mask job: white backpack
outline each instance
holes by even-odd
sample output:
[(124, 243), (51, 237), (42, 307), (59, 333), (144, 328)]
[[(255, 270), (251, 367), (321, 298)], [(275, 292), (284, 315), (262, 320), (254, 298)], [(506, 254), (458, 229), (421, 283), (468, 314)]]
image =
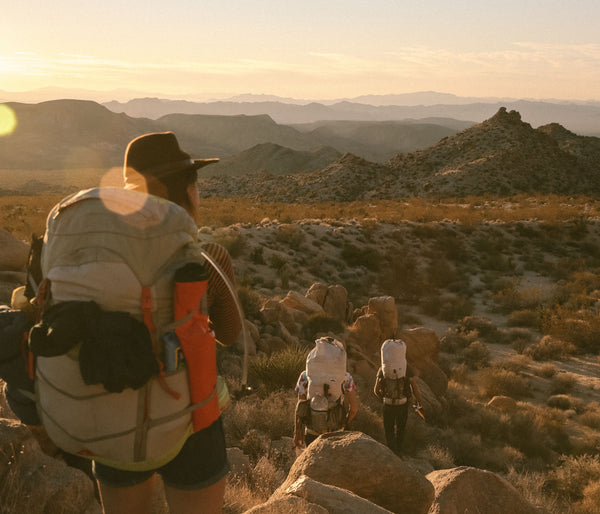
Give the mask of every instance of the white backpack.
[[(49, 213), (41, 260), (43, 274), (51, 283), (52, 303), (74, 300), (95, 302), (104, 310), (128, 312), (140, 321), (149, 315), (156, 329), (155, 339), (173, 328), (174, 270), (189, 262), (204, 262), (197, 238), (197, 227), (185, 210), (173, 203), (154, 196), (119, 188), (97, 188), (80, 192), (63, 200)], [(118, 463), (131, 469), (148, 469), (173, 458), (192, 431), (192, 411), (218, 401), (216, 390), (216, 365), (205, 403), (191, 405), (187, 367), (183, 367), (161, 377), (151, 378), (147, 384), (136, 390), (128, 388), (119, 393), (108, 393), (101, 384), (88, 386), (82, 379), (76, 351), (53, 357), (38, 357), (36, 363), (36, 399), (41, 420), (50, 438), (61, 448), (71, 453), (92, 457), (108, 464)], [(142, 300), (143, 291), (146, 296), (145, 309)]]
[(381, 345), (381, 365), (384, 378), (383, 390), (385, 403), (401, 404), (406, 402), (406, 397), (404, 393), (404, 385), (407, 368), (406, 349), (406, 345), (404, 341), (400, 340), (388, 339)]
[(329, 337), (317, 339), (315, 345), (307, 357), (306, 364), (306, 371), (308, 382), (307, 398), (311, 407), (311, 419), (310, 428), (317, 433), (340, 429), (343, 422), (342, 409), (343, 384), (345, 380), (347, 358), (345, 348), (341, 342)]

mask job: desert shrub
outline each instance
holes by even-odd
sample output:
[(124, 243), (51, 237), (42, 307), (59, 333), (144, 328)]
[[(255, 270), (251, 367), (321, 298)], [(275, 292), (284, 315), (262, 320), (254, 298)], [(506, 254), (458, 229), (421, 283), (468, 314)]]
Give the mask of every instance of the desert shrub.
[(297, 396), (292, 386), (289, 390), (280, 390), (268, 393), (263, 396), (256, 393), (236, 399), (226, 411), (222, 415), (229, 446), (236, 446), (252, 428), (264, 434), (271, 440), (277, 440), (284, 436), (291, 436), (293, 432), (293, 423)]
[(591, 481), (584, 487), (582, 492), (583, 498), (572, 504), (572, 514), (597, 514), (600, 510), (600, 480)]
[(458, 365), (451, 368), (450, 370), (449, 377), (453, 380), (457, 382), (463, 384), (471, 382), (471, 372), (468, 366), (463, 362)]
[(534, 309), (520, 309), (510, 313), (507, 318), (507, 325), (513, 327), (523, 327), (540, 328), (541, 322), (540, 314), (538, 310)]
[(280, 242), (287, 245), (291, 248), (297, 250), (304, 241), (306, 236), (301, 227), (297, 225), (293, 224), (281, 224), (277, 229), (275, 236), (276, 241)]
[(572, 374), (566, 373), (561, 373), (563, 374), (558, 374), (552, 377), (550, 387), (550, 393), (554, 395), (567, 393), (573, 391), (573, 390), (577, 384), (577, 379)]
[(284, 267), (288, 263), (288, 259), (284, 256), (280, 254), (276, 253), (274, 253), (270, 256), (269, 261), (269, 266), (276, 270), (279, 270)]
[(427, 267), (426, 272), (426, 276), (429, 283), (436, 288), (446, 288), (451, 284), (460, 280), (461, 276), (456, 267), (445, 259), (435, 257)]
[(248, 456), (252, 464), (255, 465), (261, 457), (265, 456), (268, 452), (270, 441), (265, 434), (255, 429), (250, 429), (244, 437), (242, 438), (240, 446), (244, 454)]
[(255, 487), (247, 480), (242, 479), (228, 474), (223, 505), (223, 514), (239, 514), (247, 511), (267, 501), (270, 495), (265, 491), (262, 495), (260, 489)]
[(381, 262), (381, 257), (376, 248), (366, 246), (360, 247), (350, 244), (346, 244), (342, 247), (341, 254), (342, 259), (350, 266), (363, 266), (372, 271), (378, 270)]
[(568, 499), (572, 501), (581, 501), (584, 497), (584, 489), (589, 485), (600, 481), (600, 456), (583, 455), (581, 456), (566, 456), (561, 458), (559, 465), (549, 472), (544, 483), (545, 490), (550, 491), (556, 494), (560, 497)]
[(239, 300), (245, 315), (249, 319), (256, 319), (260, 316), (260, 311), (264, 302), (264, 298), (258, 293), (249, 287), (241, 286), (237, 291)]
[(592, 403), (587, 405), (585, 411), (580, 415), (579, 419), (582, 424), (591, 428), (598, 430), (600, 429), (600, 408), (597, 402)]
[(545, 336), (537, 343), (532, 345), (525, 349), (524, 353), (536, 361), (549, 360), (555, 360), (573, 355), (577, 350), (573, 344), (557, 338), (549, 336)]
[(281, 350), (270, 355), (261, 354), (250, 361), (249, 371), (251, 372), (253, 377), (257, 378), (268, 390), (272, 390), (280, 388), (293, 389), (295, 385), (299, 375), (305, 366), (307, 351), (301, 347), (290, 345)]
[(446, 295), (439, 295), (435, 294), (421, 299), (420, 306), (424, 314), (442, 319), (446, 321), (455, 321), (463, 317), (472, 313), (474, 308), (473, 302), (468, 298)]
[(530, 458), (535, 458), (547, 463), (552, 462), (555, 452), (568, 451), (568, 443), (569, 439), (564, 426), (564, 419), (553, 416), (551, 412), (547, 409), (540, 412), (521, 412), (515, 413), (508, 418), (504, 426), (507, 438), (511, 445), (521, 451)]
[(460, 357), (467, 365), (473, 369), (489, 365), (490, 359), (490, 352), (487, 346), (480, 341), (473, 341), (461, 352)]
[(559, 499), (557, 495), (549, 493), (544, 488), (545, 473), (534, 471), (525, 470), (523, 471), (511, 466), (506, 476), (506, 478), (523, 496), (530, 504), (536, 506), (543, 512), (555, 514), (563, 514), (569, 510), (568, 502)]
[(531, 363), (531, 359), (529, 357), (522, 355), (516, 355), (500, 361), (495, 364), (495, 367), (515, 372), (516, 373), (523, 371), (527, 369)]
[(521, 398), (530, 395), (531, 387), (529, 381), (524, 377), (519, 375), (513, 371), (493, 366), (480, 370), (477, 377), (477, 383), (481, 396), (488, 398), (498, 395), (503, 395), (515, 398)]
[(312, 341), (320, 335), (318, 334), (338, 333), (343, 332), (344, 328), (342, 323), (338, 320), (322, 312), (317, 312), (309, 315), (306, 320), (303, 327), (303, 331), (305, 338)]
[(260, 489), (262, 495), (270, 496), (285, 480), (286, 476), (285, 472), (277, 467), (275, 463), (271, 461), (268, 457), (264, 456), (259, 459), (252, 472), (252, 480), (254, 487)]
[(234, 229), (228, 228), (226, 229), (218, 230), (213, 235), (213, 240), (227, 249), (231, 257), (235, 258), (240, 256), (243, 252), (246, 246), (246, 241), (242, 233)]
[(264, 251), (264, 247), (262, 246), (258, 246), (253, 248), (250, 254), (250, 258), (253, 263), (256, 264), (265, 264), (264, 255), (263, 256)]
[(550, 378), (557, 374), (558, 370), (556, 366), (552, 364), (547, 363), (539, 367), (536, 371), (536, 375), (543, 378)]
[(452, 454), (447, 448), (436, 443), (430, 443), (419, 457), (423, 458), (429, 462), (435, 469), (448, 469), (456, 466)]
[(440, 339), (440, 347), (441, 351), (449, 353), (456, 353), (465, 348), (477, 338), (477, 333), (467, 333), (454, 329), (448, 329), (445, 335)]
[(571, 408), (572, 406), (571, 398), (567, 395), (561, 394), (556, 394), (547, 399), (547, 404), (549, 407), (556, 408), (562, 410), (566, 410)]
[(502, 338), (502, 334), (492, 321), (482, 316), (465, 316), (460, 322), (457, 327), (458, 331), (465, 333), (472, 333), (476, 332), (478, 336), (491, 343), (501, 342)]
[(418, 256), (404, 248), (400, 250), (391, 250), (386, 253), (385, 258), (385, 266), (382, 267), (382, 271), (379, 275), (379, 286), (384, 293), (402, 299), (412, 302), (419, 299), (424, 293), (424, 281), (422, 276), (422, 272), (419, 266)]
[(574, 344), (579, 350), (597, 354), (600, 349), (600, 314), (584, 310), (580, 310), (574, 311), (566, 306), (559, 306), (554, 309), (546, 311), (543, 322), (543, 329), (545, 333)]

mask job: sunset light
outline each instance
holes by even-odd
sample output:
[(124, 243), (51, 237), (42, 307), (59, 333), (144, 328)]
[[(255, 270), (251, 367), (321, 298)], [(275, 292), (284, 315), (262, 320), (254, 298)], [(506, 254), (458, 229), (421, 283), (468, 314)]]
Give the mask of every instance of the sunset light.
[(0, 103), (0, 137), (7, 135), (12, 133), (16, 127), (17, 123), (17, 120), (13, 110), (6, 105)]

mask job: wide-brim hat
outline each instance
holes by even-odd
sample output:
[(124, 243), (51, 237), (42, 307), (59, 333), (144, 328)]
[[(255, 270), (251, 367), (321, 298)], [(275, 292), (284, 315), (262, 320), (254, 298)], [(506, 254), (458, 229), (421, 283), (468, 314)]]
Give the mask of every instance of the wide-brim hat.
[(123, 175), (126, 184), (139, 181), (140, 175), (146, 178), (160, 179), (189, 169), (199, 169), (210, 164), (218, 162), (219, 158), (194, 159), (180, 148), (179, 144), (173, 132), (162, 132), (145, 134), (136, 138), (129, 143), (125, 152)]

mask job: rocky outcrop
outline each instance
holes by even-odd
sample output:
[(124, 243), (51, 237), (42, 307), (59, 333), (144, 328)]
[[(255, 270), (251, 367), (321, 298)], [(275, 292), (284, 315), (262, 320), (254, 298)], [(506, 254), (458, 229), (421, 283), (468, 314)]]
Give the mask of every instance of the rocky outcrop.
[(89, 477), (79, 470), (69, 466), (62, 460), (50, 457), (42, 452), (36, 440), (28, 429), (18, 421), (0, 418), (0, 493), (2, 512), (26, 512), (30, 514), (54, 513), (73, 514), (100, 514), (102, 510), (94, 495), (94, 486)]
[(29, 245), (26, 243), (17, 239), (4, 229), (0, 229), (0, 270), (6, 271), (11, 270), (23, 270), (26, 264), (29, 252)]
[(301, 454), (292, 467), (285, 482), (274, 494), (275, 499), (281, 496), (298, 480), (305, 475), (318, 482), (346, 490), (392, 512), (419, 513), (426, 513), (433, 500), (434, 492), (432, 484), (412, 466), (399, 458), (388, 448), (365, 434), (358, 432), (333, 432), (319, 437)]
[(280, 492), (281, 497), (290, 496), (295, 496), (303, 498), (308, 502), (324, 507), (329, 514), (390, 514), (390, 511), (378, 506), (373, 503), (358, 496), (347, 490), (318, 482), (306, 476), (301, 476), (284, 490)]
[(382, 296), (369, 299), (367, 313), (376, 315), (378, 317), (380, 325), (382, 342), (383, 340), (395, 338), (398, 327), (398, 314), (394, 298), (391, 296)]
[(438, 470), (428, 474), (427, 478), (433, 485), (435, 489), (435, 499), (428, 514), (459, 514), (470, 513), (503, 514), (540, 514), (539, 510), (526, 501), (516, 488), (499, 476), (491, 472), (471, 467), (459, 467), (451, 469)]

